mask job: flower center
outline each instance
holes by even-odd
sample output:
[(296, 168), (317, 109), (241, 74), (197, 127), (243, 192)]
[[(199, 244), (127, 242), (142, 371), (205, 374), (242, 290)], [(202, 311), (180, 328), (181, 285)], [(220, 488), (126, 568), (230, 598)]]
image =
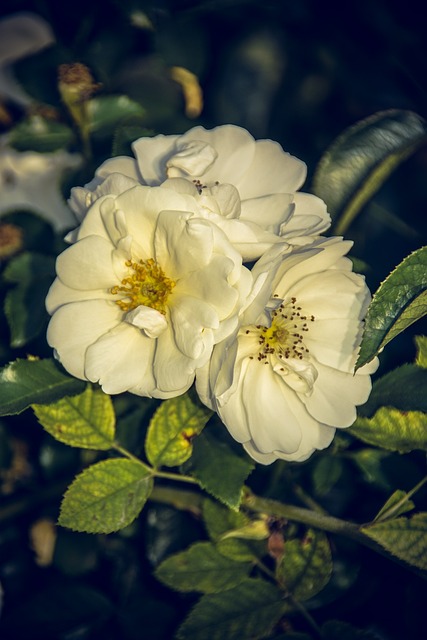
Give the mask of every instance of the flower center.
[(126, 294), (120, 299), (115, 302), (123, 311), (129, 311), (141, 305), (153, 308), (165, 315), (167, 299), (176, 283), (165, 275), (163, 271), (154, 259), (149, 259), (144, 261), (134, 262), (130, 260), (125, 261), (125, 265), (131, 269), (132, 273), (121, 281), (121, 285), (116, 285), (109, 290), (113, 295)]
[[(309, 322), (314, 322), (315, 318), (313, 315), (309, 316), (303, 314), (301, 306), (297, 306), (297, 300), (293, 297), (290, 301), (284, 302), (276, 309), (272, 313), (272, 320), (270, 328), (260, 325), (243, 330), (246, 335), (255, 333), (258, 339), (259, 349), (258, 353), (256, 357), (259, 362), (269, 364), (271, 356), (275, 356), (283, 361), (290, 359), (294, 359), (303, 360), (309, 352), (308, 348), (304, 345), (304, 333), (309, 331)], [(254, 360), (254, 355), (249, 357)]]

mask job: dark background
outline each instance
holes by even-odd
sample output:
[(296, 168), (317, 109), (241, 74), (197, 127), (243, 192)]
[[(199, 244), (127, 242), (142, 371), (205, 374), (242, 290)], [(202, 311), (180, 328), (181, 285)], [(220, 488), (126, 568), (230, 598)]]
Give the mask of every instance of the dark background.
[[(37, 98), (59, 108), (53, 60), (86, 62), (105, 93), (126, 93), (147, 108), (146, 129), (156, 133), (178, 133), (200, 123), (207, 127), (231, 122), (247, 128), (256, 138), (267, 137), (279, 141), (285, 149), (308, 163), (308, 191), (315, 166), (333, 139), (348, 126), (380, 110), (395, 108), (412, 110), (425, 117), (427, 108), (426, 20), (416, 9), (419, 3), (376, 0), (337, 3), (316, 0), (264, 1), (148, 2), (133, 0), (95, 2), (19, 1), (2, 0), (0, 17), (20, 10), (32, 10), (48, 20), (58, 40), (54, 58), (44, 54), (31, 68), (18, 64), (16, 69)], [(29, 543), (29, 529), (40, 517), (56, 520), (61, 493), (81, 463), (80, 454), (51, 440), (27, 413), (0, 426), (0, 460), (2, 488), (0, 507), (0, 580), (5, 594), (0, 638), (139, 640), (169, 638), (195, 599), (170, 592), (150, 577), (152, 567), (168, 553), (185, 547), (204, 533), (201, 523), (193, 517), (156, 504), (146, 509), (138, 522), (120, 535), (88, 536), (59, 529), (53, 565), (38, 567)], [(424, 606), (427, 593), (425, 579), (368, 551), (350, 548), (338, 539), (333, 546), (339, 577), (312, 613), (320, 622), (337, 617), (388, 640), (427, 638)], [(346, 235), (355, 240), (354, 256), (367, 262), (366, 277), (373, 291), (399, 261), (425, 242), (427, 193), (426, 189), (427, 151), (422, 148), (395, 172)], [(408, 461), (392, 455), (371, 484), (367, 475), (362, 484), (350, 467), (346, 468), (345, 496), (339, 490), (324, 498), (326, 507), (339, 516), (368, 517), (395, 486), (408, 490), (417, 480), (417, 471), (426, 464), (421, 454)], [(197, 75), (203, 90), (205, 108), (195, 121), (185, 117), (182, 93), (167, 75), (169, 66), (183, 66)], [(422, 332), (421, 324), (391, 345), (382, 359), (382, 371), (414, 359), (413, 335)], [(13, 479), (7, 475), (9, 450), (20, 451), (24, 470)], [(131, 26), (136, 11), (148, 17), (150, 28)], [(95, 166), (111, 153), (109, 148), (99, 144)], [(17, 106), (7, 105), (16, 124), (23, 115)], [(254, 480), (262, 490), (267, 481), (263, 470)], [(300, 473), (308, 475), (306, 464)]]

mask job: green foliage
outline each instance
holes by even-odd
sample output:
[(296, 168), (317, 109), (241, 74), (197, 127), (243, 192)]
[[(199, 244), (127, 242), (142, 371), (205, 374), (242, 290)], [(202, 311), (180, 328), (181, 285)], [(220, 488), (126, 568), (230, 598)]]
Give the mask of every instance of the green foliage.
[(327, 537), (320, 531), (308, 530), (303, 540), (298, 539), (288, 540), (285, 545), (283, 557), (277, 567), (277, 578), (297, 600), (304, 601), (314, 596), (326, 586), (332, 574), (332, 561), (330, 547)]
[(381, 407), (372, 418), (365, 418), (359, 417), (349, 431), (357, 437), (367, 443), (392, 451), (397, 451), (404, 453), (417, 449), (427, 450), (427, 414), (416, 411), (403, 412), (390, 407)]
[(45, 306), (46, 296), (55, 274), (55, 259), (51, 256), (26, 252), (9, 262), (3, 274), (5, 282), (17, 285), (7, 293), (5, 300), (5, 313), (10, 328), (11, 338), (11, 346), (17, 348), (26, 344), (40, 333), (45, 326), (48, 318)]
[(77, 394), (84, 390), (85, 383), (70, 376), (61, 370), (53, 359), (33, 359), (23, 360), (19, 359), (0, 369), (0, 415), (8, 415), (20, 413), (32, 404), (41, 403), (45, 404), (56, 401), (65, 396)]
[(77, 476), (64, 495), (58, 524), (76, 531), (92, 533), (110, 533), (126, 527), (138, 516), (150, 494), (153, 486), (153, 481), (150, 472), (139, 462), (126, 459), (107, 459), (89, 467)]
[(272, 584), (259, 579), (252, 579), (248, 578), (236, 587), (221, 593), (203, 596), (179, 629), (177, 636), (180, 640), (224, 640), (255, 640), (265, 637), (270, 632), (281, 617), (284, 611), (284, 604), (281, 591)]
[(192, 473), (206, 491), (231, 508), (237, 510), (241, 501), (243, 484), (254, 467), (254, 463), (250, 460), (242, 450), (236, 450), (228, 437), (224, 438), (225, 431), (212, 424), (197, 437), (193, 444), (193, 454), (189, 462)]
[(215, 501), (210, 498), (204, 498), (202, 505), (202, 513), (204, 522), (209, 536), (213, 541), (217, 541), (221, 539), (223, 535), (230, 531), (246, 525), (249, 521), (248, 517), (240, 511), (236, 511), (231, 509), (219, 502)]
[(382, 348), (406, 328), (424, 316), (427, 312), (427, 247), (422, 247), (404, 259), (381, 285), (375, 294), (368, 310), (365, 323), (365, 328), (356, 368), (361, 367), (379, 353)]
[(70, 127), (54, 120), (49, 120), (38, 115), (33, 115), (22, 121), (11, 130), (9, 136), (9, 141), (12, 147), (20, 151), (31, 150), (39, 152), (51, 152), (68, 147), (75, 139), (74, 133)]
[(91, 133), (97, 136), (110, 136), (118, 126), (130, 119), (143, 118), (145, 114), (143, 107), (137, 102), (132, 100), (126, 95), (108, 96), (103, 96), (94, 98), (88, 102), (89, 129)]
[(244, 564), (230, 559), (219, 553), (213, 544), (208, 542), (201, 542), (193, 545), (187, 550), (169, 557), (156, 568), (155, 575), (160, 581), (172, 588), (184, 592), (199, 591), (205, 593), (215, 593), (228, 590), (240, 584), (247, 576), (251, 568), (250, 563)]
[(414, 509), (415, 507), (414, 503), (409, 498), (406, 492), (397, 489), (386, 502), (378, 513), (374, 520), (376, 522), (381, 522), (396, 517)]
[(427, 570), (427, 513), (419, 513), (409, 518), (401, 517), (396, 519), (390, 520), (362, 528), (362, 532), (374, 540), (395, 556), (420, 569)]
[(151, 464), (156, 467), (163, 466), (177, 466), (189, 459), (192, 453), (192, 439), (202, 431), (212, 412), (193, 400), (189, 393), (169, 400), (164, 401), (156, 411), (149, 425), (146, 442), (146, 455)]
[(315, 491), (318, 496), (324, 496), (331, 490), (333, 486), (339, 482), (343, 472), (343, 463), (341, 459), (331, 456), (326, 456), (318, 459), (315, 464), (312, 473), (312, 481)]
[(90, 449), (107, 450), (111, 448), (114, 443), (115, 431), (115, 417), (111, 399), (99, 389), (93, 389), (89, 384), (85, 391), (77, 396), (63, 398), (54, 404), (46, 405), (33, 405), (33, 409), (40, 423), (54, 438), (71, 446)]
[(423, 368), (427, 368), (427, 336), (415, 336), (415, 340), (417, 347), (416, 365)]
[(387, 406), (391, 406), (402, 411), (416, 411), (427, 412), (427, 398), (425, 393), (425, 389), (427, 384), (427, 370), (412, 364), (407, 364), (393, 370), (375, 381), (372, 392), (367, 402), (363, 406), (359, 408), (359, 414), (365, 417), (371, 417), (380, 407)]
[(395, 168), (421, 145), (427, 141), (427, 125), (423, 118), (412, 112), (394, 109), (378, 113), (357, 123), (343, 132), (328, 149), (322, 158), (315, 173), (313, 185), (314, 193), (323, 199), (328, 205), (328, 209), (336, 222), (334, 231), (338, 236), (345, 231), (366, 203), (375, 193)]

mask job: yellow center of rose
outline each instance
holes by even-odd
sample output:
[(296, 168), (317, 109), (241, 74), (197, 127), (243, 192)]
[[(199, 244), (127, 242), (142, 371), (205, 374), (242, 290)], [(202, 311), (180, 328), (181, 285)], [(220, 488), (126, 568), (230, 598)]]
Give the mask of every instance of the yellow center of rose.
[[(257, 337), (259, 346), (259, 350), (256, 356), (257, 360), (262, 363), (268, 364), (271, 356), (275, 355), (279, 360), (296, 359), (302, 360), (309, 352), (304, 343), (304, 333), (309, 331), (309, 322), (314, 322), (315, 319), (313, 315), (309, 316), (303, 314), (301, 306), (297, 306), (297, 300), (293, 297), (290, 301), (284, 302), (276, 309), (272, 313), (272, 321), (269, 327), (258, 325), (245, 329), (241, 332), (247, 335), (255, 333)], [(255, 356), (249, 356), (253, 360)]]
[(176, 283), (171, 279), (167, 277), (156, 261), (152, 259), (136, 262), (128, 260), (124, 263), (132, 272), (121, 281), (121, 285), (116, 285), (109, 290), (114, 295), (122, 295), (121, 299), (115, 302), (122, 310), (127, 312), (141, 305), (153, 308), (165, 315), (166, 305), (168, 297)]

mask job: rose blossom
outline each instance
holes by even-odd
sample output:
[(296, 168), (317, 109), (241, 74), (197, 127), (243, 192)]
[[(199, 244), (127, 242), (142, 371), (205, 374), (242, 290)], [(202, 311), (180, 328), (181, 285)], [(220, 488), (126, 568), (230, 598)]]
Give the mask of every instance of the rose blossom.
[(34, 212), (51, 223), (58, 232), (76, 225), (76, 220), (62, 196), (60, 189), (60, 182), (67, 170), (74, 169), (80, 165), (82, 160), (81, 156), (77, 154), (71, 154), (63, 150), (47, 153), (41, 153), (34, 151), (18, 151), (8, 146), (6, 137), (0, 140), (0, 216), (18, 210), (24, 210)]
[(113, 394), (128, 391), (143, 396), (169, 398), (185, 392), (193, 382), (196, 368), (205, 365), (211, 354), (214, 344), (228, 336), (237, 327), (237, 315), (251, 287), (252, 279), (249, 271), (242, 265), (241, 256), (234, 250), (221, 230), (210, 222), (199, 217), (197, 205), (193, 199), (163, 187), (133, 186), (117, 196), (111, 194), (99, 198), (89, 210), (75, 236), (76, 242), (57, 258), (57, 277), (47, 297), (47, 309), (52, 316), (48, 330), (48, 342), (65, 368), (76, 377), (100, 383), (106, 393)]
[(378, 365), (375, 361), (353, 373), (362, 333), (362, 320), (371, 297), (362, 276), (352, 273), (352, 263), (345, 255), (353, 243), (334, 238), (320, 238), (309, 245), (296, 249), (275, 247), (258, 261), (252, 272), (255, 284), (253, 299), (242, 314), (239, 331), (215, 347), (210, 364), (198, 372), (197, 385), (201, 399), (217, 412), (231, 434), (256, 461), (268, 464), (279, 458), (292, 461), (303, 461), (317, 449), (323, 449), (332, 441), (335, 429), (350, 426), (356, 418), (356, 407), (367, 400), (371, 388), (370, 375)]
[(120, 193), (122, 179), (132, 180), (134, 184), (165, 185), (181, 193), (190, 195), (199, 201), (200, 213), (223, 229), (230, 241), (246, 260), (255, 260), (274, 244), (284, 240), (293, 244), (309, 242), (329, 227), (330, 219), (323, 201), (314, 195), (298, 192), (306, 177), (306, 164), (285, 152), (279, 144), (270, 140), (255, 140), (245, 129), (232, 125), (223, 125), (210, 130), (198, 126), (181, 135), (162, 135), (141, 138), (132, 144), (135, 157), (115, 157), (104, 162), (97, 171), (94, 179), (83, 188), (73, 188), (69, 205), (81, 220), (91, 203), (106, 192)]

